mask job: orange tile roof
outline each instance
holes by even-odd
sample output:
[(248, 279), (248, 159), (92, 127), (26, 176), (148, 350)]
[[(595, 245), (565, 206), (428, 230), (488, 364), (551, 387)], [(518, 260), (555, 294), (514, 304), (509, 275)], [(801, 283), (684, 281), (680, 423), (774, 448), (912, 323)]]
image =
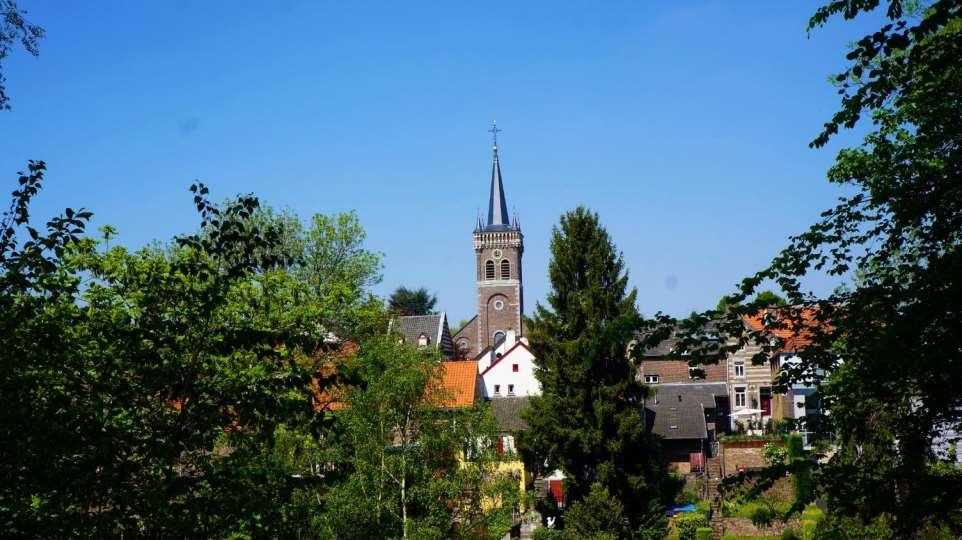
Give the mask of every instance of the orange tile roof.
[(446, 361), (441, 363), (442, 369), (440, 388), (444, 394), (438, 403), (438, 407), (449, 408), (470, 407), (478, 400), (478, 362), (473, 361)]
[(323, 362), (318, 366), (317, 374), (312, 377), (311, 384), (312, 403), (315, 411), (329, 410), (334, 411), (347, 408), (348, 404), (344, 401), (346, 397), (346, 390), (342, 387), (336, 385), (329, 388), (321, 388), (321, 378), (327, 379), (333, 376), (337, 369), (337, 365), (357, 353), (359, 346), (353, 341), (344, 341), (338, 345), (337, 349), (324, 354), (317, 350), (312, 356), (315, 360)]
[(791, 352), (800, 351), (812, 343), (814, 329), (820, 325), (825, 325), (817, 320), (815, 308), (803, 308), (799, 314), (801, 323), (800, 328), (794, 328), (790, 315), (784, 313), (787, 308), (782, 308), (774, 313), (775, 320), (781, 322), (781, 327), (775, 328), (765, 328), (765, 322), (766, 310), (761, 310), (754, 315), (744, 316), (743, 320), (755, 331), (766, 332), (780, 339), (784, 343), (779, 352)]

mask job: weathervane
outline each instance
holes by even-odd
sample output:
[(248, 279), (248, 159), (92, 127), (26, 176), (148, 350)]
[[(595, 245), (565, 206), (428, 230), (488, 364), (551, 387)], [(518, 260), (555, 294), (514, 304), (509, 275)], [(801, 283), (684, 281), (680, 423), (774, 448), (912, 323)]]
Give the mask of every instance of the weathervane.
[(493, 127), (487, 131), (493, 134), (493, 144), (496, 149), (497, 145), (497, 135), (498, 133), (504, 131), (496, 127), (496, 121), (493, 121), (492, 126)]

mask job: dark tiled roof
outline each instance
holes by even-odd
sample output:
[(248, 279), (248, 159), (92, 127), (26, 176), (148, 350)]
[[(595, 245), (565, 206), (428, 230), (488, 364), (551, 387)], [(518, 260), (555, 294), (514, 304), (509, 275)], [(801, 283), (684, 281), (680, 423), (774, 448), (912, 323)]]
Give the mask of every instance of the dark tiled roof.
[[(659, 357), (678, 356), (681, 352), (676, 350), (682, 338), (682, 330), (680, 326), (676, 326), (672, 331), (670, 336), (657, 344), (645, 350), (642, 354), (643, 357)], [(709, 323), (704, 326), (703, 331), (706, 334), (713, 334), (716, 330), (716, 325), (713, 323)], [(637, 336), (638, 340), (643, 339), (650, 334), (640, 333)]]
[(445, 356), (450, 357), (453, 352), (452, 341), (444, 312), (438, 314), (411, 316), (400, 316), (391, 321), (390, 331), (400, 333), (404, 338), (406, 344), (417, 345), (418, 339), (422, 334), (427, 336), (430, 340), (429, 345), (439, 349)]
[(653, 398), (649, 398), (646, 403), (646, 420), (651, 432), (661, 436), (666, 439), (699, 439), (707, 437), (707, 427), (705, 417), (705, 409), (716, 408), (715, 396), (727, 396), (727, 385), (723, 383), (683, 383), (681, 384), (664, 384), (656, 386), (657, 392)]
[(523, 397), (499, 397), (491, 399), (493, 413), (498, 422), (501, 431), (508, 432), (515, 432), (527, 428), (527, 424), (523, 419), (520, 414), (523, 409), (527, 407), (529, 398), (525, 396)]

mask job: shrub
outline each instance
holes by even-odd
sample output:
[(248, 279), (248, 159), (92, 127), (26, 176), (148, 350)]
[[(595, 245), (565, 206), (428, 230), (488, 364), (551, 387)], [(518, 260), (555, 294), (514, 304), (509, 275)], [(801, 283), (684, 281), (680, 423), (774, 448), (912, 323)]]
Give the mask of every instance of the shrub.
[(775, 513), (769, 508), (765, 506), (761, 506), (752, 511), (751, 516), (752, 523), (756, 526), (770, 526), (775, 517)]
[(696, 537), (695, 535), (696, 540), (710, 540), (712, 533), (712, 529), (708, 527), (700, 527), (696, 529)]
[(562, 532), (556, 529), (544, 527), (540, 527), (533, 531), (532, 540), (560, 540), (563, 536)]
[(801, 459), (805, 457), (804, 447), (802, 437), (798, 434), (789, 434), (786, 438), (786, 444), (788, 455), (790, 460)]
[(802, 538), (796, 530), (792, 529), (787, 529), (782, 532), (780, 536), (780, 540), (802, 540)]
[(787, 455), (787, 452), (785, 448), (775, 443), (769, 443), (764, 445), (763, 450), (763, 456), (768, 464), (772, 466), (784, 463)]
[(672, 519), (672, 525), (674, 529), (678, 534), (680, 540), (696, 540), (697, 528), (703, 528), (708, 526), (708, 520), (706, 516), (699, 512), (688, 512), (676, 515)]
[(891, 526), (891, 519), (886, 513), (874, 518), (867, 526), (857, 519), (849, 517), (829, 517), (819, 522), (812, 537), (815, 540), (895, 540), (897, 537)]
[(811, 500), (814, 495), (814, 482), (811, 469), (808, 467), (799, 467), (796, 471), (792, 478), (795, 498), (798, 501), (806, 502)]

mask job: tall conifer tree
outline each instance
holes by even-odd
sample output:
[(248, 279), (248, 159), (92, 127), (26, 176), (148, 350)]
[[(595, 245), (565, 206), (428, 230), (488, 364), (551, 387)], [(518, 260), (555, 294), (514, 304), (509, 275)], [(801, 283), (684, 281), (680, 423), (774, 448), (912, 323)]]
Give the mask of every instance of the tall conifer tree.
[(542, 395), (531, 399), (531, 406), (525, 413), (529, 428), (520, 441), (527, 462), (544, 473), (558, 468), (564, 472), (566, 497), (569, 504), (584, 498), (594, 482), (599, 483), (625, 505), (625, 514), (633, 528), (637, 528), (658, 504), (662, 473), (656, 450), (643, 422), (642, 407), (645, 388), (635, 379), (635, 369), (625, 353), (640, 318), (635, 305), (636, 291), (627, 287), (627, 275), (622, 258), (595, 213), (580, 207), (564, 216), (552, 233), (549, 275), (552, 288), (547, 297), (548, 306), (539, 304), (527, 332), (540, 369), (537, 375), (542, 385)]

